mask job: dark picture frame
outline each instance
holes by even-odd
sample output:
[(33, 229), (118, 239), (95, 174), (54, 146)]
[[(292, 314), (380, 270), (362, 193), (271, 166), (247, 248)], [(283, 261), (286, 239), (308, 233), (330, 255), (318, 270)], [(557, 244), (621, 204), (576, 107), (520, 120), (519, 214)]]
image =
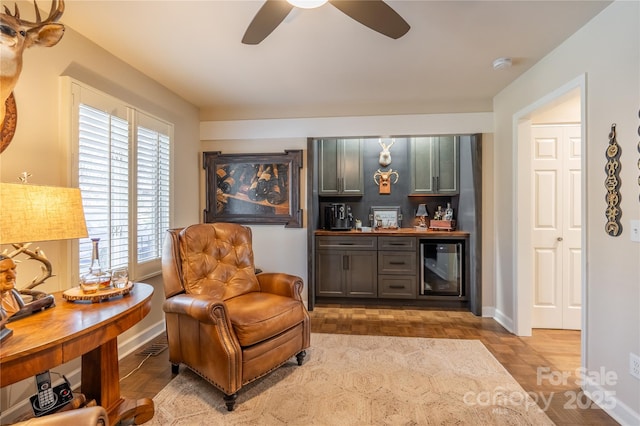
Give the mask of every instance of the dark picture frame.
[(302, 228), (302, 212), (299, 206), (300, 182), (300, 171), (302, 167), (302, 150), (285, 150), (284, 153), (254, 154), (223, 154), (219, 151), (203, 152), (203, 167), (206, 173), (206, 208), (204, 212), (204, 223), (231, 222), (245, 224), (282, 224), (289, 228)]

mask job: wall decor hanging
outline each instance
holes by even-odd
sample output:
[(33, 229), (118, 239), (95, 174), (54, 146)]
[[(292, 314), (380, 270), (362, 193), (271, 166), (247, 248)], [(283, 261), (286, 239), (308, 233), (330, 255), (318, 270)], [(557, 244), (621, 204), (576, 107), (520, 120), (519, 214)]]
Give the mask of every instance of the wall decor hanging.
[(395, 177), (394, 184), (398, 182), (399, 176), (397, 172), (390, 169), (384, 172), (379, 169), (374, 173), (373, 179), (374, 181), (379, 188), (379, 194), (391, 194), (391, 176)]
[(609, 144), (606, 151), (606, 156), (607, 160), (605, 170), (607, 176), (605, 180), (605, 187), (607, 191), (606, 197), (607, 207), (605, 214), (607, 221), (605, 227), (605, 231), (608, 235), (616, 237), (620, 235), (622, 231), (622, 226), (620, 220), (622, 213), (619, 205), (621, 200), (620, 189), (621, 184), (619, 175), (621, 166), (620, 161), (621, 149), (617, 142), (616, 135), (616, 124), (612, 123), (609, 135)]
[(203, 166), (206, 172), (206, 208), (204, 212), (204, 222), (230, 222), (248, 224), (283, 224), (287, 227), (302, 228), (301, 212), (299, 208), (300, 172), (302, 165), (302, 150), (285, 150), (285, 154), (223, 154), (219, 152), (203, 152)]
[(382, 150), (379, 154), (379, 164), (384, 167), (385, 167), (391, 164), (391, 155), (390, 150), (394, 143), (395, 143), (395, 139), (392, 139), (391, 143), (388, 145), (384, 145), (386, 144), (382, 142), (382, 139), (379, 139), (379, 143), (382, 148)]
[(2, 28), (2, 52), (4, 56), (0, 73), (2, 84), (0, 88), (0, 154), (8, 147), (14, 135), (17, 122), (17, 109), (13, 91), (18, 81), (22, 68), (24, 50), (32, 46), (38, 46), (51, 47), (58, 43), (64, 34), (65, 26), (57, 22), (63, 14), (65, 7), (64, 0), (53, 0), (48, 17), (42, 20), (38, 7), (34, 0), (36, 20), (33, 22), (22, 19), (16, 3), (13, 14), (8, 7), (4, 5), (4, 13), (0, 13), (0, 24)]

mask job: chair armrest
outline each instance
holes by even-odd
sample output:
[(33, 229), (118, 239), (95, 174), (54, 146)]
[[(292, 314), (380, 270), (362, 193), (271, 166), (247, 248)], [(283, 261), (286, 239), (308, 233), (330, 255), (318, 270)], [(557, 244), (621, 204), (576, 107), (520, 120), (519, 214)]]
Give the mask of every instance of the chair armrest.
[(261, 289), (261, 291), (293, 298), (302, 301), (301, 295), (304, 284), (302, 278), (297, 276), (283, 273), (261, 273), (256, 276), (259, 282)]
[(165, 313), (171, 313), (189, 316), (202, 323), (213, 324), (218, 324), (219, 320), (227, 321), (228, 315), (224, 302), (220, 299), (214, 298), (208, 295), (180, 294), (167, 299), (163, 304), (163, 309)]
[(13, 426), (57, 426), (80, 425), (92, 426), (93, 425), (104, 425), (108, 426), (109, 422), (107, 414), (104, 408), (100, 406), (94, 406), (90, 407), (85, 407), (76, 409), (34, 418), (16, 424)]

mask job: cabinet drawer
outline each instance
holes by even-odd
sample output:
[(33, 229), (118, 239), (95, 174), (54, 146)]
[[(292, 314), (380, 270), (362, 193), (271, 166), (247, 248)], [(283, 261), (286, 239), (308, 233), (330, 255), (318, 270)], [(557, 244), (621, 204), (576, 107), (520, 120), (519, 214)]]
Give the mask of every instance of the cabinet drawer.
[(417, 246), (417, 239), (413, 237), (378, 237), (378, 248), (381, 250), (394, 250), (415, 251)]
[(417, 255), (413, 252), (378, 252), (378, 274), (416, 274), (417, 270)]
[(416, 289), (416, 276), (392, 276), (378, 275), (378, 298), (398, 298), (415, 299), (417, 294)]
[(377, 237), (359, 237), (361, 236), (354, 237), (342, 236), (338, 237), (320, 236), (316, 238), (316, 249), (335, 249), (358, 250), (377, 250)]

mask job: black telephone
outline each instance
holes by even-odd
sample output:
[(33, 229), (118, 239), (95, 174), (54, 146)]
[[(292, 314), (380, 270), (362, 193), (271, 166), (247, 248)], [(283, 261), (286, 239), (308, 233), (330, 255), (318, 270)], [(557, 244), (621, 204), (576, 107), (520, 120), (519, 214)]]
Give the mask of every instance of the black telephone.
[(48, 370), (36, 375), (37, 393), (30, 398), (35, 416), (38, 417), (45, 415), (57, 410), (71, 401), (73, 397), (69, 382), (63, 375), (64, 383), (54, 387), (52, 387), (50, 374)]

